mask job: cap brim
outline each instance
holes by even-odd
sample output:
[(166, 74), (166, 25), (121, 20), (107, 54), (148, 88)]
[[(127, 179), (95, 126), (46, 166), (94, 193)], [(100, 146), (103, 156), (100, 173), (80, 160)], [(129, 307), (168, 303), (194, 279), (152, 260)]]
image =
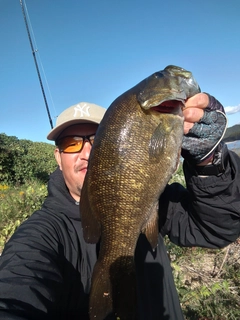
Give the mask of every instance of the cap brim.
[(83, 123), (92, 123), (99, 124), (99, 122), (97, 121), (92, 121), (84, 119), (78, 119), (74, 120), (68, 121), (64, 123), (63, 123), (55, 128), (52, 129), (47, 136), (48, 141), (49, 140), (56, 141), (56, 140), (59, 136), (62, 131), (68, 127), (72, 125)]

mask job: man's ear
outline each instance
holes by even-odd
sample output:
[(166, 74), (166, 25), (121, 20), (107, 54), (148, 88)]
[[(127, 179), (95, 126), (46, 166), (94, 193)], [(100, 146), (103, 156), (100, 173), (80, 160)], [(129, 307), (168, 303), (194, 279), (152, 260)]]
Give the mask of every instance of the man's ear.
[(61, 157), (60, 152), (58, 148), (56, 148), (54, 152), (54, 155), (57, 163), (58, 163), (60, 170), (62, 170), (61, 163)]

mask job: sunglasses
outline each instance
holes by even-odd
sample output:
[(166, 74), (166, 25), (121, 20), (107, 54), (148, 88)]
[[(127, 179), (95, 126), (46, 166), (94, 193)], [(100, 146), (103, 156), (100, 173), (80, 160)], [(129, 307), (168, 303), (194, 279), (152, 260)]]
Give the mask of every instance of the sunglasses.
[(93, 135), (79, 136), (67, 136), (62, 138), (57, 141), (57, 145), (60, 151), (60, 152), (69, 153), (76, 153), (81, 151), (82, 150), (85, 143), (87, 141), (92, 145), (93, 145), (95, 134), (91, 134)]

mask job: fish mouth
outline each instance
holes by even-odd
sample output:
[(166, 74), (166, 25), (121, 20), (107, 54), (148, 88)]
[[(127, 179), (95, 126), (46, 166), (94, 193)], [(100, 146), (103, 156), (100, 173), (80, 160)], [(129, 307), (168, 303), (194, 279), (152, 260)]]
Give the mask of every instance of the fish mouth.
[(184, 105), (181, 101), (175, 100), (166, 100), (168, 101), (164, 101), (158, 105), (150, 108), (152, 109), (150, 110), (158, 111), (156, 112), (163, 113), (176, 114), (181, 115)]

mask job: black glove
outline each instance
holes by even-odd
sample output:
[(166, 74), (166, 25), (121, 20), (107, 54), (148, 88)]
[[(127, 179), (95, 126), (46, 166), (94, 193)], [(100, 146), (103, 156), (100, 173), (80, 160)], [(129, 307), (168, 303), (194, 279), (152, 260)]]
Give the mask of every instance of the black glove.
[(212, 96), (208, 94), (209, 98), (209, 105), (205, 108), (203, 117), (191, 128), (188, 134), (184, 135), (183, 139), (182, 148), (182, 157), (190, 163), (195, 165), (198, 164), (210, 156), (221, 141), (225, 133), (227, 126), (227, 120), (224, 109), (220, 102)]

